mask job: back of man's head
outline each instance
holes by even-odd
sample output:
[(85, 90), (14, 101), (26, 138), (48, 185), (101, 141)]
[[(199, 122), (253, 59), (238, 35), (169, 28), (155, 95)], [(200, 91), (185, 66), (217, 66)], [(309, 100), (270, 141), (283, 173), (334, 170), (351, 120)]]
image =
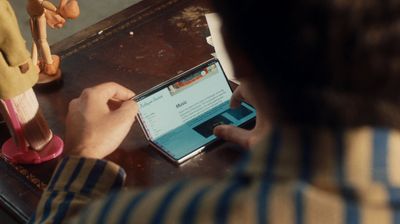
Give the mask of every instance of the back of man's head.
[(251, 60), (265, 82), (265, 87), (275, 95), (280, 116), (277, 121), (298, 124), (340, 126), (375, 125), (400, 127), (400, 52), (400, 1), (364, 0), (334, 0), (330, 1), (312, 0), (283, 0), (268, 2), (257, 0), (214, 0), (217, 10), (222, 16), (225, 30), (229, 37)]

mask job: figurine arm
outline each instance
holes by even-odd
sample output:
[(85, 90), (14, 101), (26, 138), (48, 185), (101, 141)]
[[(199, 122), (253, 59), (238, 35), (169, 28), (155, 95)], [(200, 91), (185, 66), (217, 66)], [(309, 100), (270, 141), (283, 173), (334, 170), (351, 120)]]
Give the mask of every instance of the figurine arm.
[(43, 6), (46, 10), (45, 12), (47, 23), (50, 27), (55, 28), (62, 28), (64, 25), (66, 21), (64, 20), (69, 19), (74, 19), (78, 17), (80, 13), (79, 6), (76, 0), (61, 0), (60, 3), (58, 10), (51, 2), (45, 0), (42, 4)]
[(50, 11), (57, 12), (57, 7), (52, 3), (48, 1), (44, 0), (42, 3), (42, 5), (45, 9)]
[(46, 10), (45, 13), (46, 21), (48, 25), (52, 28), (62, 28), (64, 25), (66, 21), (58, 12), (50, 11), (51, 10)]

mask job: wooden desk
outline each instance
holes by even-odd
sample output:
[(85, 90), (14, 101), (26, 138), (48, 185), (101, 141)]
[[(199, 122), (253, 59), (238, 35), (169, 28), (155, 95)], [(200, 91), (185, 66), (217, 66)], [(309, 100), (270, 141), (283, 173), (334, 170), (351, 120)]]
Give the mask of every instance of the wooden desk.
[[(207, 0), (145, 0), (51, 47), (62, 56), (62, 66), (64, 81), (61, 87), (50, 90), (37, 92), (38, 98), (43, 111), (53, 131), (62, 137), (64, 132), (64, 123), (69, 101), (78, 96), (84, 88), (108, 81), (114, 81), (124, 85), (139, 93), (161, 82), (210, 58), (213, 48), (206, 43), (206, 38), (209, 34), (204, 13), (212, 11)], [(118, 150), (107, 158), (119, 164), (126, 170), (128, 175), (127, 182), (128, 187), (145, 187), (157, 185), (184, 177), (203, 176), (221, 177), (227, 174), (234, 163), (240, 158), (241, 154), (237, 146), (233, 146), (226, 143), (214, 146), (213, 149), (193, 159), (181, 167), (175, 166), (154, 149), (149, 146), (138, 123), (135, 123), (129, 134)], [(18, 220), (25, 223), (33, 213), (42, 191), (48, 181), (57, 163), (57, 159), (41, 165), (17, 166), (0, 159), (0, 199), (1, 207)], [(3, 123), (0, 127), (0, 144), (9, 137)]]

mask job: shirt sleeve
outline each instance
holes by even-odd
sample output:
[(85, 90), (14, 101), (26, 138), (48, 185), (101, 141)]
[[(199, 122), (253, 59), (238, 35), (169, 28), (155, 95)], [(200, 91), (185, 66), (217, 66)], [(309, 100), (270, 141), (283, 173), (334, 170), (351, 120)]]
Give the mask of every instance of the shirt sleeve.
[(248, 197), (249, 181), (245, 178), (230, 178), (218, 181), (202, 179), (190, 180), (186, 179), (143, 191), (138, 189), (121, 190), (122, 185), (125, 175), (118, 166), (113, 163), (101, 160), (94, 160), (70, 157), (61, 161), (39, 203), (36, 213), (30, 223), (60, 223), (64, 221), (71, 223), (194, 223), (222, 223), (227, 222), (248, 223), (247, 218), (255, 216), (237, 215), (246, 213), (251, 210), (251, 206), (246, 205), (246, 200), (252, 197)]
[(123, 186), (126, 175), (124, 170), (114, 163), (108, 161), (77, 157), (65, 157), (58, 165), (46, 189), (43, 193), (35, 214), (30, 223), (59, 223), (67, 217), (71, 216), (76, 213), (84, 206), (94, 198), (99, 198), (114, 190), (120, 190)]

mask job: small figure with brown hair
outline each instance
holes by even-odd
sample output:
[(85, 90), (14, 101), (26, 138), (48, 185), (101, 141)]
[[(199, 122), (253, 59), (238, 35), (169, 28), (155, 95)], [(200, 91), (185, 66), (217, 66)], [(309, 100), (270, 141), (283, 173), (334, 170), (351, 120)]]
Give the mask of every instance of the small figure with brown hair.
[(38, 83), (41, 84), (47, 83), (61, 79), (61, 70), (59, 69), (60, 63), (60, 58), (56, 55), (52, 55), (47, 39), (46, 21), (52, 28), (62, 28), (66, 19), (76, 19), (79, 15), (79, 7), (76, 0), (61, 0), (59, 9), (50, 2), (45, 0), (28, 0), (27, 11), (30, 17), (30, 23), (33, 40), (32, 55), (33, 63), (39, 65), (40, 71)]

